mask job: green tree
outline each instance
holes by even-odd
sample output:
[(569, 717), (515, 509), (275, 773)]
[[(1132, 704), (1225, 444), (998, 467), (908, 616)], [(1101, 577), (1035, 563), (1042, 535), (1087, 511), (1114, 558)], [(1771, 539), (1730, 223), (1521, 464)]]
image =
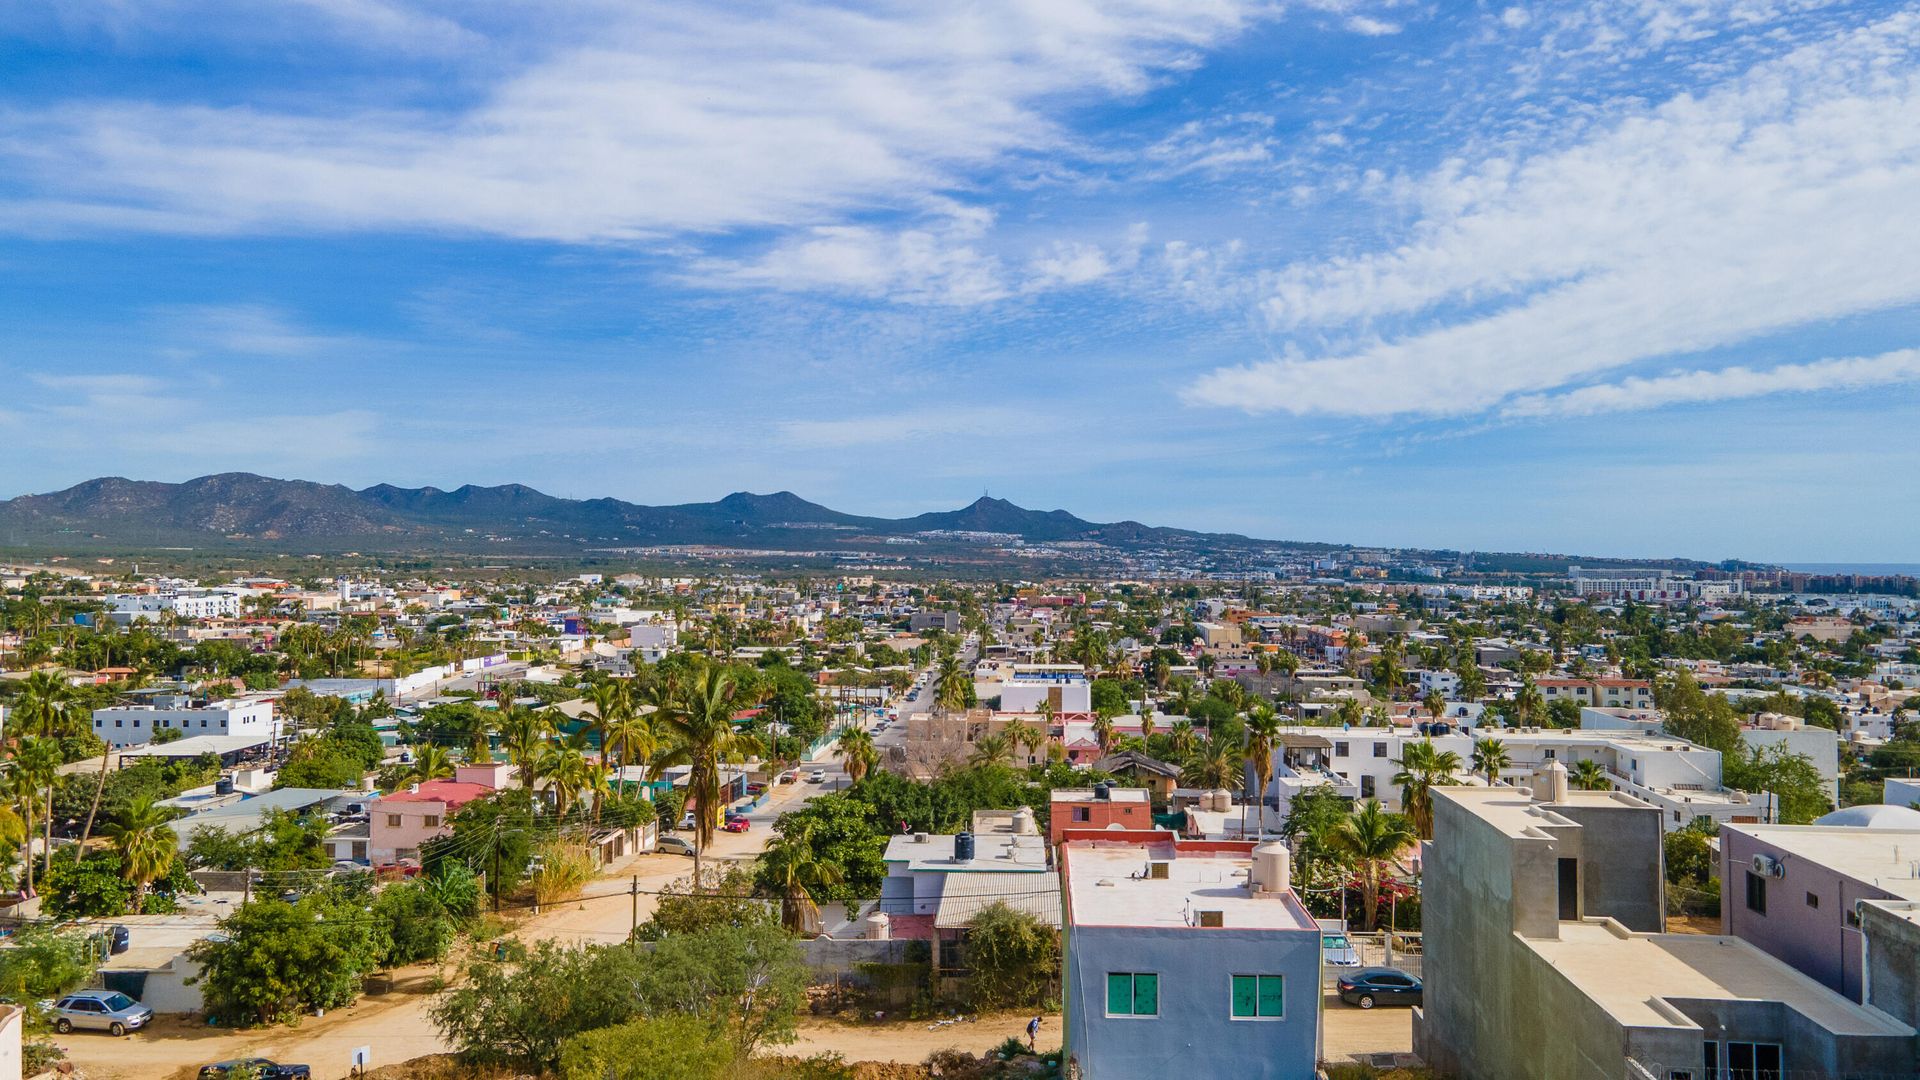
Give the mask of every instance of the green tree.
[(1234, 748), (1224, 743), (1208, 740), (1201, 745), (1182, 767), (1181, 777), (1182, 783), (1196, 787), (1237, 791), (1244, 787), (1244, 773), (1240, 756)]
[(1578, 761), (1572, 770), (1569, 779), (1571, 786), (1579, 790), (1594, 791), (1609, 791), (1613, 786), (1605, 768), (1597, 761), (1588, 759)]
[(1723, 760), (1723, 781), (1727, 786), (1750, 793), (1771, 792), (1778, 801), (1778, 820), (1785, 824), (1807, 824), (1833, 809), (1827, 782), (1808, 756), (1790, 752), (1783, 743), (1768, 747), (1739, 752)]
[(1335, 827), (1330, 838), (1332, 846), (1353, 866), (1361, 884), (1364, 928), (1371, 931), (1377, 923), (1380, 892), (1383, 881), (1400, 854), (1419, 838), (1405, 818), (1386, 812), (1377, 799), (1370, 799)]
[(389, 884), (374, 898), (371, 915), (384, 923), (389, 946), (381, 965), (390, 967), (445, 957), (456, 935), (456, 927), (448, 911), (439, 901), (436, 890), (424, 879)]
[(657, 766), (689, 765), (687, 794), (698, 810), (695, 822), (695, 871), (698, 878), (704, 851), (711, 843), (720, 810), (720, 766), (757, 746), (752, 737), (736, 730), (732, 718), (736, 708), (736, 688), (731, 677), (713, 666), (703, 666), (697, 670), (665, 714), (665, 724), (674, 741), (673, 747), (657, 759)]
[(730, 1044), (712, 1039), (712, 1028), (704, 1018), (670, 1013), (663, 1016), (641, 1018), (571, 1036), (559, 1045), (559, 1073), (562, 1080), (728, 1080), (737, 1075), (735, 1054)]
[(293, 903), (269, 898), (255, 899), (219, 921), (220, 933), (198, 941), (188, 949), (188, 957), (203, 966), (199, 976), (208, 1015), (241, 1024), (272, 1023), (291, 1018), (304, 1009), (342, 1007), (357, 998), (364, 976), (377, 969), (390, 949), (385, 920), (368, 918), (357, 901), (324, 890)]
[(842, 730), (837, 740), (837, 748), (842, 756), (845, 769), (853, 783), (857, 783), (878, 764), (878, 755), (871, 733), (861, 728), (850, 725)]
[(1501, 771), (1511, 766), (1511, 757), (1502, 741), (1494, 738), (1480, 738), (1475, 741), (1471, 762), (1473, 771), (1483, 775), (1490, 786), (1498, 780)]
[(1031, 915), (998, 901), (981, 910), (968, 926), (963, 939), (963, 959), (971, 974), (968, 986), (969, 1006), (982, 1009), (1040, 1007), (1053, 1004), (1053, 989), (1060, 962), (1059, 932)]
[(840, 865), (822, 859), (813, 837), (814, 819), (801, 819), (798, 824), (778, 837), (762, 854), (757, 876), (774, 887), (782, 903), (782, 922), (789, 932), (811, 936), (820, 933), (819, 918), (815, 892), (843, 882), (846, 876)]
[(7, 949), (0, 949), (0, 998), (16, 1002), (27, 1002), (60, 997), (84, 986), (92, 980), (97, 969), (100, 951), (93, 933), (83, 928), (56, 928), (30, 922), (18, 930), (9, 940)]
[(1433, 822), (1432, 788), (1455, 784), (1462, 764), (1459, 755), (1453, 751), (1438, 751), (1430, 739), (1406, 743), (1392, 783), (1400, 787), (1404, 811), (1411, 820), (1420, 839), (1431, 838)]
[(123, 860), (124, 871), (133, 885), (133, 906), (136, 911), (142, 909), (148, 886), (154, 879), (166, 876), (173, 866), (178, 850), (178, 836), (168, 823), (172, 817), (171, 811), (143, 800), (133, 803), (125, 813), (106, 826), (103, 831)]
[(657, 943), (641, 971), (635, 995), (642, 1015), (678, 1013), (705, 1017), (733, 1048), (738, 1059), (749, 1057), (758, 1049), (794, 1041), (798, 1011), (805, 1002), (810, 972), (799, 944), (776, 923), (761, 921), (737, 926), (719, 926), (696, 934), (671, 936)]
[(430, 1009), (430, 1018), (447, 1042), (471, 1065), (546, 1071), (558, 1064), (562, 1044), (574, 1036), (622, 1023), (637, 1014), (632, 990), (641, 956), (623, 947), (567, 946), (542, 940), (529, 948), (514, 947), (507, 960), (477, 959), (467, 965), (463, 978)]

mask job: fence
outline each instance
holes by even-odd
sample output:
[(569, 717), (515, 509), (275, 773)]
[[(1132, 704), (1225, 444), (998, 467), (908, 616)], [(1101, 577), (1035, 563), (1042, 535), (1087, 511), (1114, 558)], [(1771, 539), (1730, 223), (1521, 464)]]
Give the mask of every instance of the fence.
[(1350, 933), (1346, 936), (1360, 958), (1358, 965), (1338, 965), (1328, 964), (1323, 967), (1323, 986), (1331, 990), (1343, 973), (1369, 967), (1394, 967), (1416, 976), (1423, 975), (1423, 959), (1420, 935), (1404, 933)]

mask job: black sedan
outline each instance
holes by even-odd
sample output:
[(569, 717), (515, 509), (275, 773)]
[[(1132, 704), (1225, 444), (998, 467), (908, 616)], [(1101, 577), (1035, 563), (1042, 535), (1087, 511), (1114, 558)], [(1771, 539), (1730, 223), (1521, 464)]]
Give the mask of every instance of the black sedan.
[(303, 1064), (280, 1064), (264, 1058), (257, 1057), (219, 1062), (201, 1067), (198, 1073), (198, 1080), (226, 1080), (230, 1077), (246, 1077), (261, 1080), (310, 1080), (310, 1067)]
[(1340, 975), (1337, 985), (1341, 1001), (1369, 1010), (1377, 1005), (1398, 1005), (1415, 1006), (1423, 1004), (1423, 985), (1421, 979), (1402, 970), (1391, 968), (1365, 968)]

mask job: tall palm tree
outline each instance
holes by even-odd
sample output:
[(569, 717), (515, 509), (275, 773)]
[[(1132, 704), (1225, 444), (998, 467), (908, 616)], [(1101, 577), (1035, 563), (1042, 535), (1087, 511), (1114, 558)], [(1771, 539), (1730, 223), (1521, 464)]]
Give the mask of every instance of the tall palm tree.
[(613, 728), (633, 709), (626, 683), (609, 681), (593, 685), (586, 694), (591, 707), (586, 716), (603, 757), (608, 754)]
[[(1254, 799), (1248, 801), (1262, 805), (1263, 824), (1265, 820), (1264, 809), (1267, 791), (1272, 782), (1275, 768), (1274, 753), (1282, 735), (1280, 719), (1271, 707), (1262, 704), (1256, 707), (1246, 718), (1243, 734), (1243, 750), (1248, 761), (1252, 766), (1258, 788)], [(1243, 805), (1243, 835), (1245, 832), (1245, 814)]]
[(1364, 726), (1366, 719), (1366, 709), (1357, 698), (1349, 697), (1341, 701), (1336, 710), (1336, 716), (1343, 725), (1350, 727)]
[(1096, 715), (1092, 725), (1093, 732), (1103, 756), (1110, 753), (1115, 741), (1115, 728), (1113, 718), (1105, 713), (1101, 713)]
[(1472, 754), (1471, 762), (1473, 771), (1482, 774), (1490, 786), (1498, 780), (1500, 772), (1511, 765), (1511, 758), (1502, 741), (1494, 738), (1481, 738), (1476, 740)]
[(1522, 684), (1515, 696), (1512, 707), (1512, 711), (1516, 724), (1523, 726), (1531, 726), (1536, 717), (1546, 709), (1544, 697), (1531, 676), (1523, 676)]
[(1420, 839), (1431, 838), (1433, 818), (1432, 788), (1454, 784), (1461, 766), (1460, 756), (1455, 752), (1436, 750), (1431, 739), (1406, 744), (1401, 760), (1395, 762), (1401, 767), (1391, 780), (1401, 788), (1403, 810), (1411, 820)]
[(123, 859), (123, 873), (134, 883), (133, 911), (138, 914), (143, 908), (146, 891), (152, 881), (164, 876), (171, 870), (178, 851), (178, 837), (169, 823), (171, 812), (143, 797), (131, 802), (118, 818), (105, 826), (103, 832), (113, 843)]
[(56, 671), (38, 670), (32, 672), (22, 681), (9, 717), (11, 724), (21, 732), (46, 737), (56, 737), (68, 733), (76, 703), (73, 688)]
[(584, 729), (557, 741), (546, 741), (533, 765), (533, 776), (545, 783), (554, 800), (557, 816), (563, 819), (577, 795), (587, 789), (591, 784), (588, 736)]
[(812, 936), (818, 934), (818, 909), (814, 891), (844, 881), (844, 872), (838, 864), (820, 857), (814, 842), (814, 823), (796, 818), (797, 826), (770, 844), (760, 859), (766, 875), (780, 894), (783, 924), (790, 932)]
[(467, 761), (474, 763), (487, 763), (492, 761), (491, 735), (498, 730), (503, 713), (495, 710), (473, 709), (471, 713), (471, 720), (468, 736)]
[[(58, 777), (58, 769), (62, 762), (62, 753), (56, 740), (42, 736), (29, 735), (17, 740), (12, 749), (11, 789), (27, 834), (31, 839), (36, 818), (40, 816), (44, 795), (47, 820), (51, 818), (51, 790)], [(31, 894), (33, 890), (34, 861), (30, 849), (24, 855), (24, 891)], [(49, 825), (47, 845), (51, 849)]]
[(711, 842), (719, 810), (720, 764), (759, 747), (756, 739), (735, 729), (732, 719), (736, 704), (735, 683), (724, 671), (704, 664), (687, 679), (670, 710), (664, 712), (664, 723), (674, 745), (655, 760), (658, 767), (681, 764), (689, 765), (688, 794), (699, 811), (695, 820), (695, 883), (702, 883), (701, 864), (703, 851)]
[(635, 764), (648, 765), (661, 748), (661, 738), (654, 719), (655, 713), (643, 713), (634, 709), (616, 721), (609, 731), (610, 745), (617, 750), (619, 763), (622, 769)]
[(1294, 679), (1301, 665), (1301, 660), (1297, 654), (1287, 649), (1281, 649), (1273, 655), (1272, 668), (1286, 675), (1288, 700), (1293, 700), (1296, 692)]
[(405, 786), (412, 783), (420, 783), (453, 776), (455, 772), (455, 764), (449, 751), (444, 747), (432, 744), (423, 744), (412, 748), (412, 760), (399, 774), (396, 781), (398, 786)]
[(1589, 759), (1577, 762), (1569, 777), (1571, 786), (1580, 790), (1595, 791), (1611, 790), (1613, 785), (1605, 769), (1599, 762)]
[(1149, 705), (1144, 705), (1140, 716), (1141, 728), (1141, 739), (1144, 744), (1151, 738), (1155, 725), (1153, 707)]
[(965, 707), (970, 687), (970, 676), (954, 652), (944, 652), (935, 664), (933, 686), (936, 707), (947, 712), (956, 711)]
[(1210, 790), (1215, 789), (1240, 790), (1244, 783), (1244, 774), (1240, 757), (1233, 747), (1209, 739), (1200, 744), (1183, 766), (1181, 776), (1183, 784)]
[(1442, 719), (1446, 706), (1446, 697), (1437, 688), (1428, 691), (1423, 700), (1422, 704), (1435, 722)]
[(1018, 720), (1009, 723), (1004, 733), (1012, 748), (1017, 751), (1024, 749), (1030, 757), (1037, 751), (1048, 745), (1050, 739), (1047, 728), (1034, 726)]
[(853, 783), (858, 784), (878, 764), (878, 755), (871, 733), (861, 728), (850, 725), (842, 729), (837, 741), (837, 747), (843, 758), (844, 768)]
[(1416, 841), (1416, 835), (1403, 818), (1387, 813), (1377, 799), (1368, 799), (1360, 808), (1352, 812), (1331, 831), (1328, 838), (1332, 847), (1353, 866), (1360, 879), (1364, 912), (1364, 929), (1371, 931), (1376, 927), (1380, 886), (1387, 870), (1404, 849)]

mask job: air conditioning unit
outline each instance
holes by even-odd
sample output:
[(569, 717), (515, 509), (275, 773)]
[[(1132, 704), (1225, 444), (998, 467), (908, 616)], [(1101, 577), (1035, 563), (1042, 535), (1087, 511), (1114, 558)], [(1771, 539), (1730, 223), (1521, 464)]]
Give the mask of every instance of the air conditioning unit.
[(1751, 872), (1758, 876), (1774, 878), (1783, 878), (1785, 871), (1784, 862), (1770, 855), (1764, 854), (1757, 854), (1752, 857), (1751, 864)]
[(1170, 878), (1170, 863), (1163, 861), (1150, 861), (1148, 869), (1148, 879), (1153, 880), (1165, 880)]

